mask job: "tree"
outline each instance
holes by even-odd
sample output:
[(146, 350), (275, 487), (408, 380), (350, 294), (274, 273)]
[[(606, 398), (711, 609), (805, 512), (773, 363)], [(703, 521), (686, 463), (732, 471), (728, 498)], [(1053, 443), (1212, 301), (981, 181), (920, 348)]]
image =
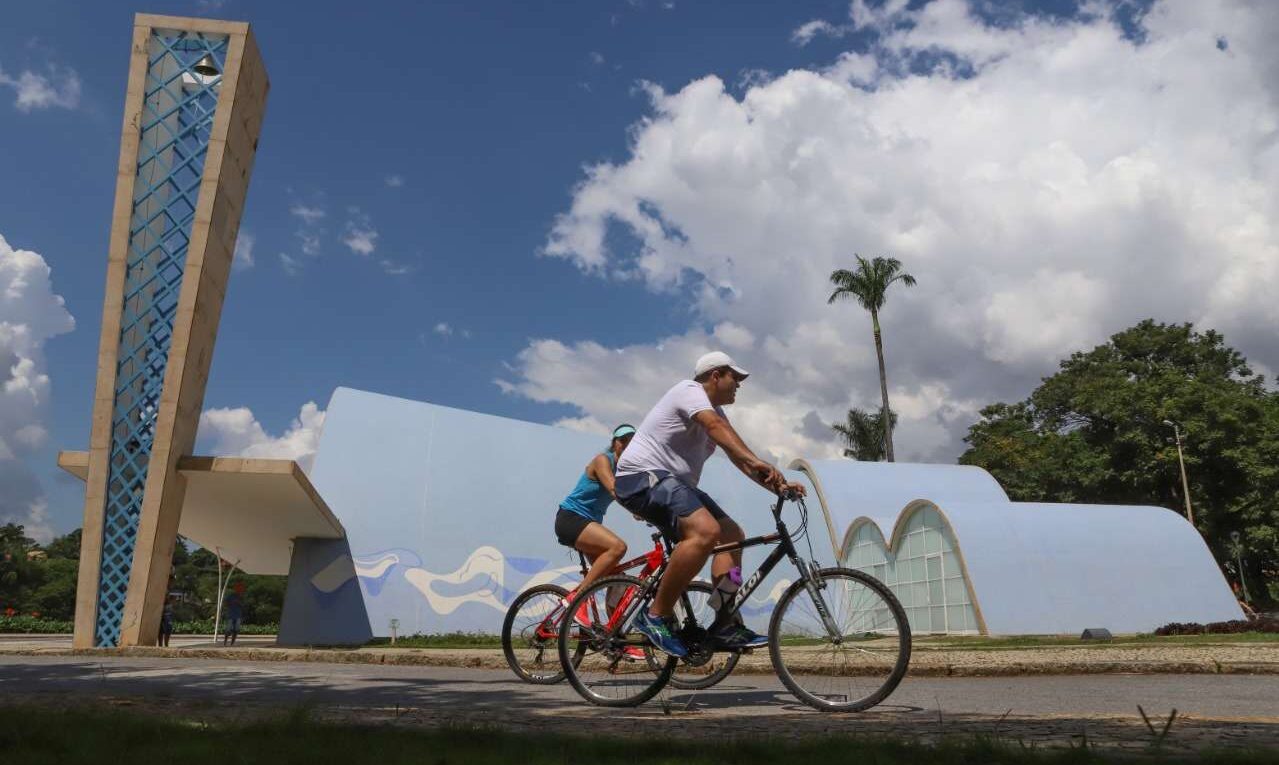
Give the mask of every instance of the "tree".
[[(871, 314), (874, 339), (878, 362), (882, 405), (881, 413), (891, 412), (889, 402), (879, 314), (884, 305), (887, 290), (894, 283), (898, 282), (907, 287), (915, 286), (916, 280), (912, 275), (901, 272), (902, 263), (894, 258), (875, 257), (870, 262), (859, 255), (855, 255), (858, 264), (855, 270), (840, 269), (831, 273), (830, 280), (835, 289), (827, 300), (829, 305), (841, 300), (852, 298)], [(891, 417), (880, 417), (884, 436), (886, 461), (894, 462)]]
[[(1196, 332), (1190, 324), (1161, 324), (1147, 319), (1090, 351), (1074, 353), (1023, 402), (987, 406), (965, 440), (970, 445), (959, 462), (984, 467), (998, 479), (1013, 500), (1159, 505), (1180, 510), (1184, 505), (1173, 433), (1163, 420), (1176, 421), (1182, 429), (1196, 526), (1220, 560), (1226, 560), (1230, 531), (1240, 531), (1247, 550), (1249, 582), (1262, 582), (1262, 571), (1279, 569), (1279, 394), (1268, 390), (1261, 375), (1253, 373), (1244, 358), (1213, 331)], [(1279, 581), (1270, 597), (1279, 599)]]
[[(842, 438), (847, 446), (844, 450), (844, 456), (861, 461), (882, 461), (885, 457), (884, 429), (880, 412), (871, 413), (857, 408), (848, 409), (846, 423), (836, 423), (830, 427)], [(890, 430), (895, 428), (897, 417), (895, 413), (891, 413)]]

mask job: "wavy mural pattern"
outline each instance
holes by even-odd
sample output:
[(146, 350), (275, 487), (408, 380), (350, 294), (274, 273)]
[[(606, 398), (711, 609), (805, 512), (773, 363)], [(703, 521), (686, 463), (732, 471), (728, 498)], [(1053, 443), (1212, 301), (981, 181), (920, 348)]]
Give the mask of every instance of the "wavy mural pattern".
[[(474, 550), (458, 568), (450, 572), (438, 573), (428, 570), (417, 553), (406, 549), (392, 549), (353, 557), (354, 572), (369, 599), (376, 599), (392, 578), (400, 577), (423, 597), (432, 612), (447, 617), (465, 604), (476, 604), (504, 613), (512, 600), (523, 590), (551, 582), (571, 589), (579, 581), (580, 571), (576, 565), (556, 567), (544, 559), (507, 556), (496, 547), (485, 545)], [(765, 591), (763, 587), (750, 597), (742, 610), (748, 617), (769, 612), (791, 582), (781, 578)], [(336, 561), (311, 579), (312, 585), (322, 592), (332, 592), (348, 580), (334, 575), (329, 569), (338, 570), (342, 561)]]

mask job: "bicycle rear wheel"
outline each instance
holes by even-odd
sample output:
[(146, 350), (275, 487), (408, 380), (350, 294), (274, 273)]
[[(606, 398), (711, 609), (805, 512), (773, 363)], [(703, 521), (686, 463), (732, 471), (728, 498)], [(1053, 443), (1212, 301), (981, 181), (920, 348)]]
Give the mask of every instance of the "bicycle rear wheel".
[(908, 668), (911, 650), (911, 633), (904, 611), (889, 588), (867, 574), (847, 568), (820, 569), (823, 584), (817, 592), (836, 630), (832, 635), (804, 579), (797, 580), (783, 595), (775, 608), (769, 630), (771, 659), (780, 679), (798, 699), (822, 711), (852, 712), (865, 710), (881, 702), (896, 688)]
[[(712, 687), (720, 682), (733, 671), (742, 654), (736, 651), (722, 651), (712, 654), (708, 661), (699, 665), (690, 664), (686, 659), (680, 659), (669, 682), (673, 687), (683, 690), (700, 690)], [(694, 581), (688, 586), (687, 595), (692, 611), (693, 622), (702, 629), (708, 629), (714, 621), (716, 614), (709, 601), (714, 589), (713, 585), (704, 581)], [(644, 650), (650, 666), (656, 671), (667, 656), (651, 646), (646, 646)], [(688, 616), (685, 611), (683, 598), (676, 602), (676, 619), (682, 627), (687, 624)]]
[[(648, 644), (645, 637), (629, 629), (635, 616), (648, 606), (648, 597), (643, 597), (645, 584), (635, 577), (622, 575), (603, 578), (578, 591), (568, 606), (568, 613), (575, 614), (584, 604), (591, 619), (591, 626), (583, 626), (575, 619), (566, 619), (560, 629), (558, 647), (561, 664), (571, 685), (586, 700), (597, 705), (615, 707), (636, 706), (650, 699), (660, 691), (669, 680), (678, 660), (667, 656), (654, 667), (641, 656), (630, 656)], [(623, 592), (612, 613), (607, 607), (609, 588), (622, 588)]]
[(558, 638), (559, 626), (565, 613), (563, 602), (568, 590), (555, 584), (543, 584), (524, 591), (513, 601), (506, 614), (503, 624), (501, 637), (505, 658), (512, 671), (524, 681), (535, 684), (554, 684), (564, 679), (558, 653)]

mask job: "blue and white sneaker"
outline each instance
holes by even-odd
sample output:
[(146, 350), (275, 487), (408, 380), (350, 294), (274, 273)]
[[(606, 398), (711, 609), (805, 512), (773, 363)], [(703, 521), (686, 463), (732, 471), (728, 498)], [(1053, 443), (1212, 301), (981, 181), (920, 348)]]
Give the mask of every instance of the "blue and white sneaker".
[(687, 656), (687, 650), (683, 643), (673, 632), (677, 628), (673, 618), (654, 616), (645, 610), (636, 616), (632, 624), (633, 629), (646, 637), (659, 650), (670, 655), (682, 658)]
[(760, 647), (768, 644), (768, 638), (753, 631), (739, 624), (729, 624), (712, 631), (711, 638), (718, 648), (735, 649), (743, 649)]

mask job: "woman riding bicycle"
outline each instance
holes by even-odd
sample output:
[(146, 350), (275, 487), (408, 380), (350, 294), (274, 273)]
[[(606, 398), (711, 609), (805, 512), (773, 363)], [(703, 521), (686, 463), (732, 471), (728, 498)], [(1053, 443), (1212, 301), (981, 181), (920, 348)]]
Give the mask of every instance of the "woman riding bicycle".
[(560, 504), (555, 519), (554, 529), (558, 542), (581, 552), (592, 565), (579, 587), (585, 587), (611, 571), (623, 558), (627, 549), (626, 543), (602, 524), (608, 507), (614, 499), (614, 472), (616, 463), (635, 433), (635, 428), (627, 423), (615, 427), (609, 448), (596, 456), (588, 463), (574, 488)]

